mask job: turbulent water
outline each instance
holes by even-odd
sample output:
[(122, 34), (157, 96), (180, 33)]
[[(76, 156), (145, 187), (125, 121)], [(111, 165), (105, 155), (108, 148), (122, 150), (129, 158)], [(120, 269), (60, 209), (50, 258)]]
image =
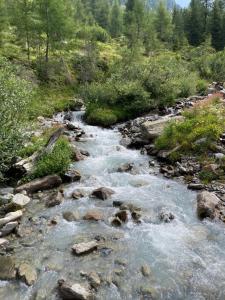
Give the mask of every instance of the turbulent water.
[[(141, 155), (139, 151), (129, 150), (120, 145), (121, 134), (116, 130), (107, 130), (83, 124), (81, 120), (81, 113), (74, 113), (74, 122), (79, 124), (86, 132), (87, 138), (85, 142), (77, 142), (78, 147), (89, 151), (90, 157), (74, 164), (74, 168), (82, 173), (82, 180), (65, 187), (66, 200), (59, 206), (52, 208), (46, 208), (41, 200), (32, 200), (22, 221), (24, 233), (22, 238), (18, 238), (13, 244), (17, 261), (28, 261), (38, 269), (38, 279), (35, 285), (29, 288), (21, 282), (0, 282), (0, 299), (8, 300), (45, 299), (58, 299), (56, 288), (58, 279), (63, 278), (72, 282), (86, 282), (80, 275), (80, 271), (88, 272), (93, 271), (100, 273), (102, 278), (109, 283), (102, 284), (96, 295), (97, 299), (111, 300), (128, 299), (151, 299), (142, 297), (141, 290), (150, 290), (156, 299), (188, 299), (192, 300), (211, 299), (225, 299), (225, 244), (224, 225), (206, 221), (201, 223), (196, 216), (196, 194), (190, 191), (182, 184), (154, 175), (154, 168), (149, 168), (149, 157)], [(142, 208), (143, 220), (142, 224), (136, 224), (131, 220), (121, 228), (115, 228), (111, 226), (109, 220), (116, 210), (112, 205), (114, 199), (134, 204)], [(71, 252), (71, 248), (74, 243), (91, 240), (98, 235), (105, 236), (106, 244), (99, 252), (80, 257), (74, 256)], [(104, 222), (79, 221), (70, 223), (63, 219), (62, 212), (77, 210), (81, 216), (87, 211), (94, 208), (102, 210), (106, 218)], [(111, 199), (103, 201), (87, 197), (73, 201), (71, 195), (74, 190), (79, 189), (89, 192), (101, 186), (111, 187), (115, 192)], [(163, 210), (173, 213), (176, 218), (170, 223), (164, 223), (158, 219), (158, 213)], [(134, 174), (117, 172), (118, 167), (125, 163), (135, 163)], [(152, 274), (148, 277), (144, 277), (140, 271), (141, 266), (148, 264)], [(49, 220), (58, 215), (58, 224), (54, 226), (49, 226)]]

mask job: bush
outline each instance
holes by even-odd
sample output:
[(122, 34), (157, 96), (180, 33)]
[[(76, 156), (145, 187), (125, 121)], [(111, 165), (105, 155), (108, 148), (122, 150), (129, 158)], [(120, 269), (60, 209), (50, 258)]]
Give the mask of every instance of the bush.
[(31, 176), (32, 179), (35, 178), (41, 177), (53, 174), (57, 174), (61, 175), (65, 173), (69, 166), (71, 162), (72, 152), (72, 150), (68, 141), (64, 138), (60, 138), (56, 143), (52, 152), (48, 154), (46, 154), (38, 160), (34, 168), (34, 170)]
[(108, 41), (109, 39), (109, 35), (106, 30), (101, 27), (97, 25), (93, 25), (95, 26), (86, 26), (81, 28), (77, 33), (77, 37), (81, 39), (87, 40), (98, 41), (104, 43)]
[(88, 114), (87, 118), (87, 122), (90, 124), (97, 125), (105, 127), (108, 127), (116, 123), (117, 121), (117, 117), (115, 113), (112, 110), (104, 108), (99, 108), (97, 109), (92, 111)]
[(171, 122), (165, 129), (163, 133), (156, 141), (156, 145), (157, 149), (165, 149), (170, 150), (175, 148), (179, 145), (179, 152), (189, 153), (193, 151), (200, 154), (205, 153), (211, 149), (213, 143), (219, 139), (220, 135), (224, 132), (225, 126), (225, 111), (221, 104), (217, 104), (213, 103), (203, 107), (199, 107), (189, 110), (184, 113), (185, 121), (177, 122)]
[(33, 96), (28, 85), (25, 81), (19, 79), (14, 73), (12, 66), (4, 60), (0, 58), (0, 66), (1, 70), (0, 75), (0, 175), (6, 171), (9, 167), (13, 159), (21, 148), (24, 138), (24, 134), (23, 130), (25, 126), (25, 122), (27, 117), (28, 106), (29, 100), (27, 100)]

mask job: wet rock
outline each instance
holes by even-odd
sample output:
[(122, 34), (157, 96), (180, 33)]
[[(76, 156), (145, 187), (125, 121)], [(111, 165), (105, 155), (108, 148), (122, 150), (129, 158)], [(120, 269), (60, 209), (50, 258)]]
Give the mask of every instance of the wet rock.
[(127, 164), (124, 164), (120, 167), (119, 167), (117, 171), (120, 172), (129, 172), (133, 170), (134, 166), (134, 165), (130, 163), (125, 163)]
[(87, 212), (83, 218), (84, 220), (93, 221), (99, 221), (104, 219), (103, 213), (101, 211), (97, 210), (91, 210)]
[(72, 197), (77, 200), (78, 199), (85, 197), (85, 193), (84, 192), (80, 190), (77, 190), (73, 192)]
[(93, 299), (90, 290), (83, 286), (78, 283), (75, 283), (71, 285), (66, 283), (64, 280), (59, 280), (58, 283), (59, 292), (62, 298), (62, 299), (69, 300), (69, 299), (74, 300), (89, 300)]
[(118, 227), (122, 226), (122, 221), (117, 217), (116, 217), (112, 219), (111, 224), (116, 227)]
[(9, 256), (0, 256), (0, 280), (10, 280), (15, 279), (16, 275), (15, 265), (15, 261), (13, 257)]
[(169, 223), (175, 219), (175, 216), (170, 212), (162, 211), (161, 213), (160, 211), (159, 218), (160, 220), (166, 223)]
[(115, 193), (112, 189), (104, 187), (100, 187), (102, 188), (99, 188), (95, 190), (92, 192), (92, 196), (93, 196), (102, 200), (106, 200), (107, 199), (112, 195)]
[(217, 209), (220, 203), (220, 199), (213, 193), (207, 191), (203, 191), (197, 195), (197, 212), (198, 216), (202, 219), (207, 218), (207, 217), (213, 219), (216, 217)]
[(16, 192), (19, 193), (25, 190), (28, 193), (34, 193), (39, 191), (51, 189), (56, 187), (60, 186), (62, 182), (61, 178), (57, 175), (51, 175), (43, 178), (37, 179), (25, 184), (20, 186), (16, 188)]
[(126, 138), (122, 138), (120, 142), (121, 145), (125, 147), (129, 147), (132, 143), (132, 139), (128, 137), (124, 137)]
[(140, 212), (141, 211), (132, 211), (131, 216), (134, 221), (139, 221), (142, 215)]
[(63, 175), (63, 181), (66, 183), (70, 183), (78, 181), (81, 179), (81, 175), (79, 171), (75, 170), (71, 170), (69, 171)]
[(126, 260), (118, 259), (116, 259), (114, 263), (118, 265), (120, 265), (124, 267), (126, 267), (128, 263)]
[(118, 212), (115, 214), (115, 217), (119, 218), (121, 222), (125, 223), (126, 222), (128, 221), (128, 212), (126, 210), (122, 210)]
[(115, 200), (114, 202), (113, 200), (113, 206), (115, 207), (119, 207), (123, 205), (125, 203), (123, 201), (119, 201)]
[(67, 212), (63, 212), (63, 217), (66, 221), (70, 222), (77, 221), (80, 219), (80, 216), (78, 211), (65, 211)]
[(79, 127), (71, 122), (69, 122), (71, 121), (67, 122), (66, 126), (67, 130), (76, 131), (74, 130), (79, 130)]
[(0, 248), (5, 246), (9, 244), (9, 241), (7, 239), (1, 238), (0, 239)]
[(6, 236), (12, 232), (18, 225), (18, 222), (16, 221), (12, 222), (10, 222), (4, 225), (0, 230), (0, 237), (2, 237)]
[(158, 298), (156, 291), (153, 287), (143, 286), (140, 289), (141, 296), (140, 300), (157, 300)]
[(80, 153), (84, 156), (88, 156), (86, 157), (90, 156), (90, 153), (86, 150), (80, 149)]
[(97, 249), (98, 245), (99, 244), (95, 241), (89, 241), (91, 242), (87, 242), (76, 244), (73, 245), (72, 249), (75, 254), (78, 255), (86, 254), (92, 252)]
[(8, 213), (5, 217), (0, 219), (0, 227), (10, 222), (17, 220), (21, 218), (23, 214), (22, 210), (18, 210), (18, 211)]
[(46, 201), (45, 206), (51, 208), (49, 207), (53, 207), (61, 204), (63, 200), (63, 196), (61, 192), (55, 192), (51, 194)]
[(204, 187), (204, 184), (198, 183), (192, 183), (188, 184), (188, 189), (195, 190), (200, 190), (204, 189), (205, 185)]
[(37, 278), (37, 273), (34, 267), (27, 263), (23, 263), (19, 266), (18, 271), (18, 277), (22, 280), (29, 286), (33, 285), (36, 282)]
[(149, 277), (151, 275), (151, 271), (148, 265), (144, 264), (146, 265), (141, 266), (141, 272), (144, 277)]
[(31, 200), (30, 197), (27, 196), (21, 193), (17, 193), (19, 194), (15, 194), (13, 197), (11, 204), (19, 209), (21, 209), (25, 207)]
[(73, 149), (73, 157), (75, 161), (79, 161), (84, 160), (85, 157), (80, 151), (77, 147), (73, 146), (72, 151)]
[(87, 278), (92, 288), (96, 289), (97, 290), (101, 284), (101, 279), (97, 273), (95, 272), (90, 272), (87, 276)]

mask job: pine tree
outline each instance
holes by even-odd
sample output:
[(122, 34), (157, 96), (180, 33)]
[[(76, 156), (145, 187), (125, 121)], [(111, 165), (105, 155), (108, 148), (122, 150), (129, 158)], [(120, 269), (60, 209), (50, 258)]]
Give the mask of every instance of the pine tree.
[(191, 0), (190, 6), (188, 14), (186, 27), (189, 43), (194, 46), (199, 46), (205, 39), (206, 28), (205, 27), (205, 18), (204, 7), (201, 2), (200, 0)]
[(123, 17), (122, 10), (119, 4), (118, 0), (115, 0), (112, 7), (110, 17), (110, 32), (112, 37), (119, 37), (121, 34), (123, 30)]
[(212, 46), (217, 50), (223, 50), (225, 45), (224, 30), (224, 14), (222, 4), (223, 3), (219, 0), (215, 0), (213, 4), (213, 6), (211, 18), (211, 37)]
[(185, 42), (184, 22), (184, 18), (183, 11), (175, 6), (174, 7), (172, 17), (173, 30), (173, 34), (172, 38), (173, 42), (173, 49), (176, 50), (182, 48)]
[(163, 42), (167, 42), (170, 40), (172, 33), (172, 27), (171, 18), (169, 13), (166, 9), (163, 3), (164, 2), (160, 2), (156, 12), (155, 26), (159, 40)]

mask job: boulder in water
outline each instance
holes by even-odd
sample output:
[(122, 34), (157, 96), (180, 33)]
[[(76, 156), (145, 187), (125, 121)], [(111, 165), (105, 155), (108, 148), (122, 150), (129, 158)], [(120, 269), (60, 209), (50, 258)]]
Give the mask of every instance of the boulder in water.
[(33, 285), (37, 279), (37, 273), (34, 267), (27, 263), (23, 263), (19, 266), (18, 271), (18, 275), (20, 279), (21, 279), (29, 286)]
[(12, 222), (10, 222), (4, 225), (0, 230), (0, 237), (1, 237), (5, 236), (9, 234), (18, 226), (18, 222), (16, 221)]
[(217, 209), (220, 203), (220, 199), (213, 193), (207, 191), (203, 191), (197, 195), (197, 211), (198, 215), (201, 219), (208, 218), (206, 217), (213, 219), (216, 217)]
[(5, 246), (10, 243), (9, 242), (7, 239), (1, 238), (0, 239), (0, 248)]
[(81, 198), (85, 197), (85, 192), (81, 190), (75, 190), (72, 195), (73, 198), (77, 200)]
[(100, 187), (102, 188), (99, 188), (95, 190), (92, 192), (92, 196), (93, 196), (102, 200), (106, 200), (107, 199), (112, 195), (115, 193), (112, 189), (104, 187)]
[(45, 202), (46, 207), (53, 207), (61, 204), (63, 200), (63, 196), (62, 193), (58, 191), (59, 192), (55, 192), (51, 194), (50, 194), (46, 201), (46, 204)]
[(10, 280), (15, 279), (16, 275), (15, 262), (13, 257), (11, 256), (0, 256), (0, 280)]
[(86, 242), (75, 244), (73, 245), (72, 249), (75, 254), (78, 255), (86, 254), (92, 252), (97, 249), (98, 245), (99, 244), (95, 241), (89, 241), (91, 242)]
[(67, 299), (80, 300), (89, 300), (93, 299), (92, 295), (89, 289), (82, 285), (78, 283), (75, 283), (71, 285), (66, 283), (64, 280), (59, 280), (58, 283), (59, 292), (62, 298), (62, 299), (69, 300)]
[(85, 214), (83, 218), (84, 220), (93, 221), (99, 221), (104, 219), (103, 213), (101, 211), (97, 210), (91, 210), (89, 211)]
[(63, 175), (63, 181), (66, 183), (71, 183), (77, 181), (79, 181), (81, 179), (81, 175), (79, 171), (75, 170), (69, 170), (68, 172)]
[(38, 179), (34, 180), (30, 182), (20, 186), (16, 188), (16, 192), (19, 193), (25, 190), (28, 193), (34, 193), (39, 191), (51, 189), (56, 187), (60, 186), (62, 182), (61, 178), (57, 175), (51, 175)]
[(80, 216), (78, 211), (65, 211), (67, 212), (63, 212), (63, 217), (66, 221), (70, 222), (77, 221), (80, 219)]
[(122, 221), (124, 223), (128, 221), (128, 212), (125, 210), (121, 210), (115, 214), (115, 217), (119, 218), (121, 222)]

